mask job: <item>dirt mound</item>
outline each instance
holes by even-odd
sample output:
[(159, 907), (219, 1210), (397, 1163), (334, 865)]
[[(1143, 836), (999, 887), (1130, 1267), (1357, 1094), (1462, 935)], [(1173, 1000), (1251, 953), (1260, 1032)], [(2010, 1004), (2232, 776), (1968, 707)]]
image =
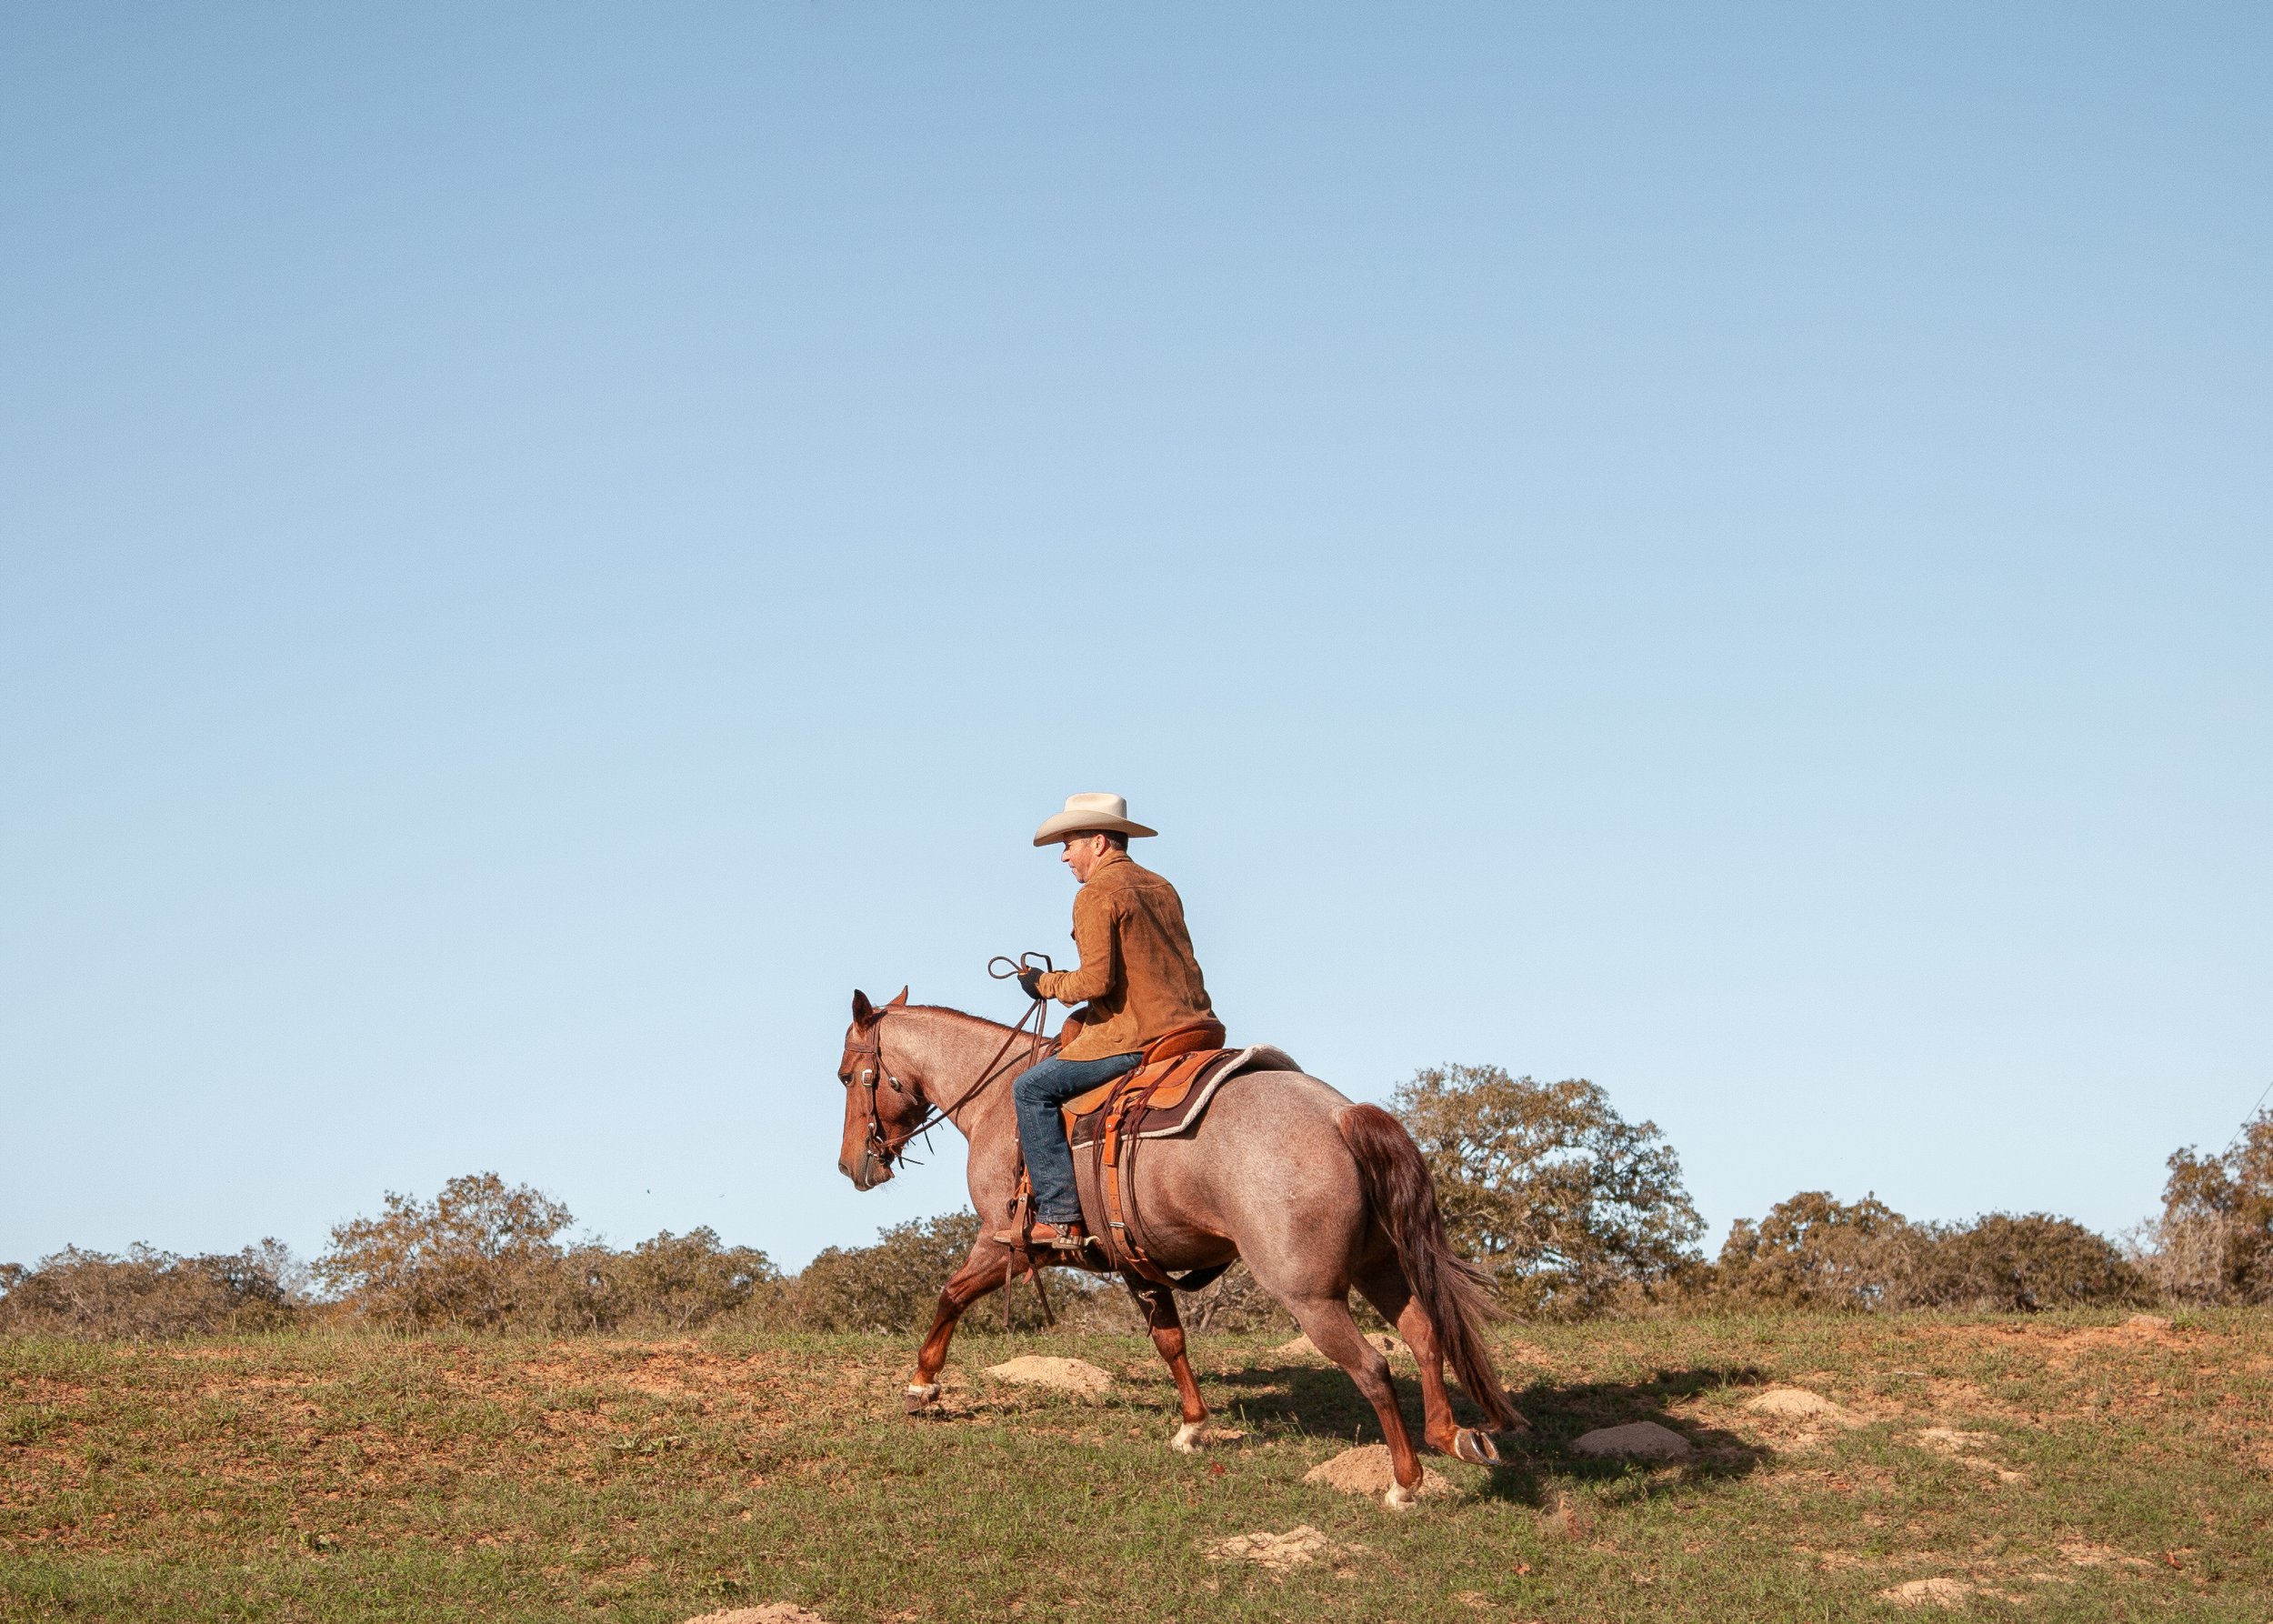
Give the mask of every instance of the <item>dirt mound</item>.
[[(1306, 1472), (1303, 1482), (1329, 1487), (1347, 1493), (1360, 1493), (1378, 1498), (1386, 1494), (1394, 1481), (1387, 1446), (1377, 1444), (1352, 1448)], [(1453, 1486), (1439, 1474), (1424, 1465), (1422, 1482), (1417, 1493), (1423, 1498), (1451, 1492)]]
[(1962, 1608), (1976, 1592), (1976, 1587), (1964, 1581), (1942, 1577), (1937, 1577), (1910, 1581), (1877, 1593), (1878, 1597), (1900, 1607), (1911, 1609), (1931, 1607), (1950, 1609)]
[(1301, 1525), (1285, 1533), (1257, 1532), (1231, 1537), (1217, 1543), (1210, 1552), (1211, 1559), (1251, 1561), (1274, 1571), (1284, 1571), (1318, 1560), (1331, 1560), (1344, 1550), (1321, 1531), (1308, 1525)]
[(1022, 1356), (985, 1369), (985, 1375), (1004, 1382), (1038, 1386), (1088, 1397), (1099, 1397), (1111, 1388), (1113, 1378), (1106, 1370), (1083, 1359), (1045, 1356)]
[[(1393, 1359), (1404, 1356), (1407, 1351), (1407, 1345), (1395, 1336), (1382, 1332), (1366, 1333), (1366, 1339), (1387, 1358)], [(1283, 1356), (1305, 1356), (1321, 1358), (1326, 1358), (1306, 1336), (1297, 1337), (1276, 1348), (1271, 1351)]]
[(773, 1602), (752, 1608), (742, 1608), (713, 1612), (686, 1620), (685, 1624), (828, 1624), (821, 1616), (790, 1602)]
[(1767, 1389), (1747, 1402), (1746, 1409), (1778, 1419), (1797, 1421), (1825, 1421), (1841, 1425), (1859, 1425), (1859, 1418), (1833, 1401), (1811, 1390), (1792, 1387), (1778, 1387)]
[(1653, 1460), (1682, 1459), (1693, 1453), (1693, 1446), (1678, 1433), (1652, 1421), (1637, 1421), (1613, 1428), (1595, 1429), (1577, 1438), (1571, 1447), (1582, 1456)]

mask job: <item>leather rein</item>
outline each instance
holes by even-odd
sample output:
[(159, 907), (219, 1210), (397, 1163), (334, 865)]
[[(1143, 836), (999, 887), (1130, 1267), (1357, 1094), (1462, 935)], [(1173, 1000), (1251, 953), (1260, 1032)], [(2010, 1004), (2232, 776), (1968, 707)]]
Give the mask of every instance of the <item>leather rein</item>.
[[(880, 1080), (904, 1093), (905, 1086), (885, 1069), (882, 1049), (882, 1023), (892, 1004), (878, 1008), (872, 1021), (846, 1050), (849, 1064), (840, 1077), (849, 1087), (866, 1087), (868, 1123), (867, 1149), (886, 1167), (903, 1158), (905, 1145), (960, 1109), (1004, 1073), (1003, 1061), (1022, 1034), (1028, 1038), (1027, 1067), (1040, 1060), (1045, 1049), (1047, 999), (1036, 997), (1016, 1022), (975, 1082), (945, 1107), (926, 1099), (925, 1112), (916, 1124), (896, 1136), (887, 1134), (880, 1113), (877, 1091)], [(995, 979), (1006, 979), (1026, 967), (1021, 963)], [(989, 965), (989, 975), (995, 975), (992, 964), (1011, 962), (1000, 957)]]

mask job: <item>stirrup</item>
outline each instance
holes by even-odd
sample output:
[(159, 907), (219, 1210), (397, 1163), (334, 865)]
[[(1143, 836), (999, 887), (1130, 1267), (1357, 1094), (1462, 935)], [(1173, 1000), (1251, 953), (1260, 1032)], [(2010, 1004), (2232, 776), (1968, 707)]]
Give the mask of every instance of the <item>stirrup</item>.
[(1094, 1243), (1081, 1220), (1072, 1220), (1063, 1225), (1036, 1219), (1029, 1229), (999, 1231), (995, 1238), (1006, 1244), (1023, 1244), (1036, 1250), (1081, 1252), (1089, 1249)]

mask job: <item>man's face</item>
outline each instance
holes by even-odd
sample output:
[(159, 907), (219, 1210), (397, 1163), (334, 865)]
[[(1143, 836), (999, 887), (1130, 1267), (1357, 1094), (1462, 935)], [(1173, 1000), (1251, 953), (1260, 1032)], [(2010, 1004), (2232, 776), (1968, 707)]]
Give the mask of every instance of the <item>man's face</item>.
[(1071, 871), (1078, 882), (1086, 883), (1104, 853), (1110, 848), (1102, 837), (1094, 834), (1077, 834), (1066, 837), (1061, 859)]

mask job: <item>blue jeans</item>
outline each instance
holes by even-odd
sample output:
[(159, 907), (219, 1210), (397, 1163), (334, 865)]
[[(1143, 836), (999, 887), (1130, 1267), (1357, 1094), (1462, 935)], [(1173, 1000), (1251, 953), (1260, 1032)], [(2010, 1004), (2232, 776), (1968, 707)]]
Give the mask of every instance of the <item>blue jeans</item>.
[(1141, 1056), (1131, 1053), (1083, 1061), (1053, 1057), (1038, 1063), (1015, 1078), (1013, 1088), (1020, 1139), (1034, 1190), (1036, 1214), (1042, 1221), (1060, 1225), (1082, 1219), (1071, 1152), (1059, 1108), (1071, 1098), (1134, 1068)]

